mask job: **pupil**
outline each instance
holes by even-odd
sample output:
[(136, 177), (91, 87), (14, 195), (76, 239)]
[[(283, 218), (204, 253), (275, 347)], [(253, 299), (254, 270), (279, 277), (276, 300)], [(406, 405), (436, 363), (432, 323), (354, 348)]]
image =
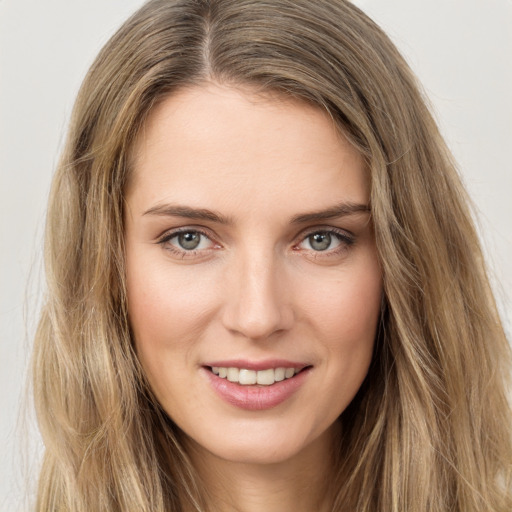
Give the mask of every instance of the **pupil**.
[(196, 249), (200, 242), (200, 234), (192, 232), (185, 232), (178, 235), (178, 241), (180, 245), (183, 249), (190, 250)]
[(328, 233), (317, 233), (309, 236), (309, 241), (312, 248), (317, 251), (323, 251), (329, 248), (331, 244), (331, 235)]

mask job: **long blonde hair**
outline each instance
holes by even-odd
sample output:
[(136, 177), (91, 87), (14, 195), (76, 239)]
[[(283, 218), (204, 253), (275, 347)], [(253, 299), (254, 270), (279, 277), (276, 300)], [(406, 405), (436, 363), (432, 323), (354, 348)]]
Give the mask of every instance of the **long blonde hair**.
[(36, 410), (46, 450), (39, 481), (37, 511), (120, 511), (157, 512), (208, 509), (207, 490), (202, 488), (180, 442), (180, 434), (153, 397), (134, 352), (126, 307), (123, 232), (123, 191), (130, 172), (129, 150), (153, 105), (179, 88), (206, 81), (251, 85), (304, 100), (327, 111), (366, 160), (371, 179), (371, 208), (384, 283), (382, 315), (372, 366), (362, 388), (340, 419), (344, 431), (336, 450), (338, 463), (335, 474), (336, 496), (332, 511), (373, 512), (510, 511), (512, 459), (511, 410), (506, 396), (511, 354), (495, 306), (464, 191), (451, 158), (407, 64), (380, 28), (347, 0), (151, 0), (129, 19), (105, 46), (86, 77), (77, 100), (66, 145), (54, 179), (48, 211), (45, 252), (48, 291), (35, 342), (33, 365)]

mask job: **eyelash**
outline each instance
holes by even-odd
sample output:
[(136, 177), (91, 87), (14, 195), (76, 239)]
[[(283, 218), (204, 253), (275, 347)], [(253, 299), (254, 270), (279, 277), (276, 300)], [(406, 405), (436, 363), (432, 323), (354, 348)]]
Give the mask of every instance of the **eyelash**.
[(331, 227), (327, 227), (325, 228), (315, 228), (303, 234), (302, 232), (300, 241), (294, 245), (294, 250), (299, 251), (298, 246), (306, 241), (310, 237), (317, 234), (328, 235), (332, 236), (340, 242), (338, 247), (332, 249), (328, 249), (324, 251), (316, 251), (312, 249), (307, 252), (313, 255), (315, 259), (320, 258), (338, 257), (349, 249), (356, 242), (354, 235), (350, 234), (345, 231)]
[[(182, 259), (197, 257), (200, 253), (207, 255), (212, 249), (222, 247), (213, 241), (211, 235), (204, 231), (198, 228), (190, 228), (184, 227), (167, 232), (158, 239), (156, 243), (163, 246), (164, 248)], [(340, 242), (339, 246), (334, 249), (327, 249), (324, 251), (316, 251), (312, 249), (308, 250), (309, 253), (314, 255), (314, 258), (325, 258), (338, 256), (349, 249), (356, 241), (354, 235), (348, 233), (342, 230), (330, 227), (324, 228), (317, 228), (301, 233), (299, 241), (293, 245), (293, 250), (298, 252), (302, 249), (298, 247), (310, 237), (316, 234), (320, 234), (333, 236)], [(189, 250), (181, 249), (168, 242), (183, 233), (191, 233), (198, 234), (208, 239), (215, 247), (204, 249), (193, 249)]]
[[(198, 234), (208, 239), (214, 244), (211, 235), (204, 231), (198, 228), (185, 228), (176, 229), (166, 233), (158, 239), (156, 243), (162, 245), (167, 250), (182, 259), (193, 257), (199, 255), (199, 253), (211, 250), (212, 249), (203, 249), (181, 250), (177, 247), (169, 243), (173, 238), (185, 233), (191, 233)], [(221, 246), (217, 244), (219, 248)]]

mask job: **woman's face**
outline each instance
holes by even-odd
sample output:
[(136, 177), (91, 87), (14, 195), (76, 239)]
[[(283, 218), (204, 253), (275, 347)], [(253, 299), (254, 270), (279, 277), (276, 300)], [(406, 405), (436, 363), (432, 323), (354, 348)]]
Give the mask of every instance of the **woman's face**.
[(209, 85), (181, 90), (167, 99), (152, 112), (134, 148), (134, 173), (126, 193), (126, 233), (128, 306), (137, 352), (155, 394), (167, 413), (199, 449), (227, 460), (259, 463), (285, 461), (307, 449), (313, 442), (329, 444), (336, 420), (353, 398), (366, 375), (370, 363), (380, 307), (381, 276), (368, 209), (369, 185), (362, 158), (336, 131), (330, 117), (309, 105), (277, 96), (259, 97), (249, 90)]

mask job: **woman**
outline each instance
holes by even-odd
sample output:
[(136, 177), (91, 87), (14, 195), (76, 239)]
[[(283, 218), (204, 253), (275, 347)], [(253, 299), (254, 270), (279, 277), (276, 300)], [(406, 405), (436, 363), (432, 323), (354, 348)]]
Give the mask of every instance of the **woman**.
[(258, 510), (381, 511), (511, 510), (510, 407), (505, 393), (511, 357), (488, 284), (465, 195), (448, 152), (406, 64), (381, 30), (348, 1), (152, 0), (128, 20), (97, 57), (79, 93), (67, 144), (55, 178), (48, 214), (46, 255), (49, 292), (36, 338), (34, 376), (39, 422), (47, 450), (39, 482), (38, 510), (254, 511)]

